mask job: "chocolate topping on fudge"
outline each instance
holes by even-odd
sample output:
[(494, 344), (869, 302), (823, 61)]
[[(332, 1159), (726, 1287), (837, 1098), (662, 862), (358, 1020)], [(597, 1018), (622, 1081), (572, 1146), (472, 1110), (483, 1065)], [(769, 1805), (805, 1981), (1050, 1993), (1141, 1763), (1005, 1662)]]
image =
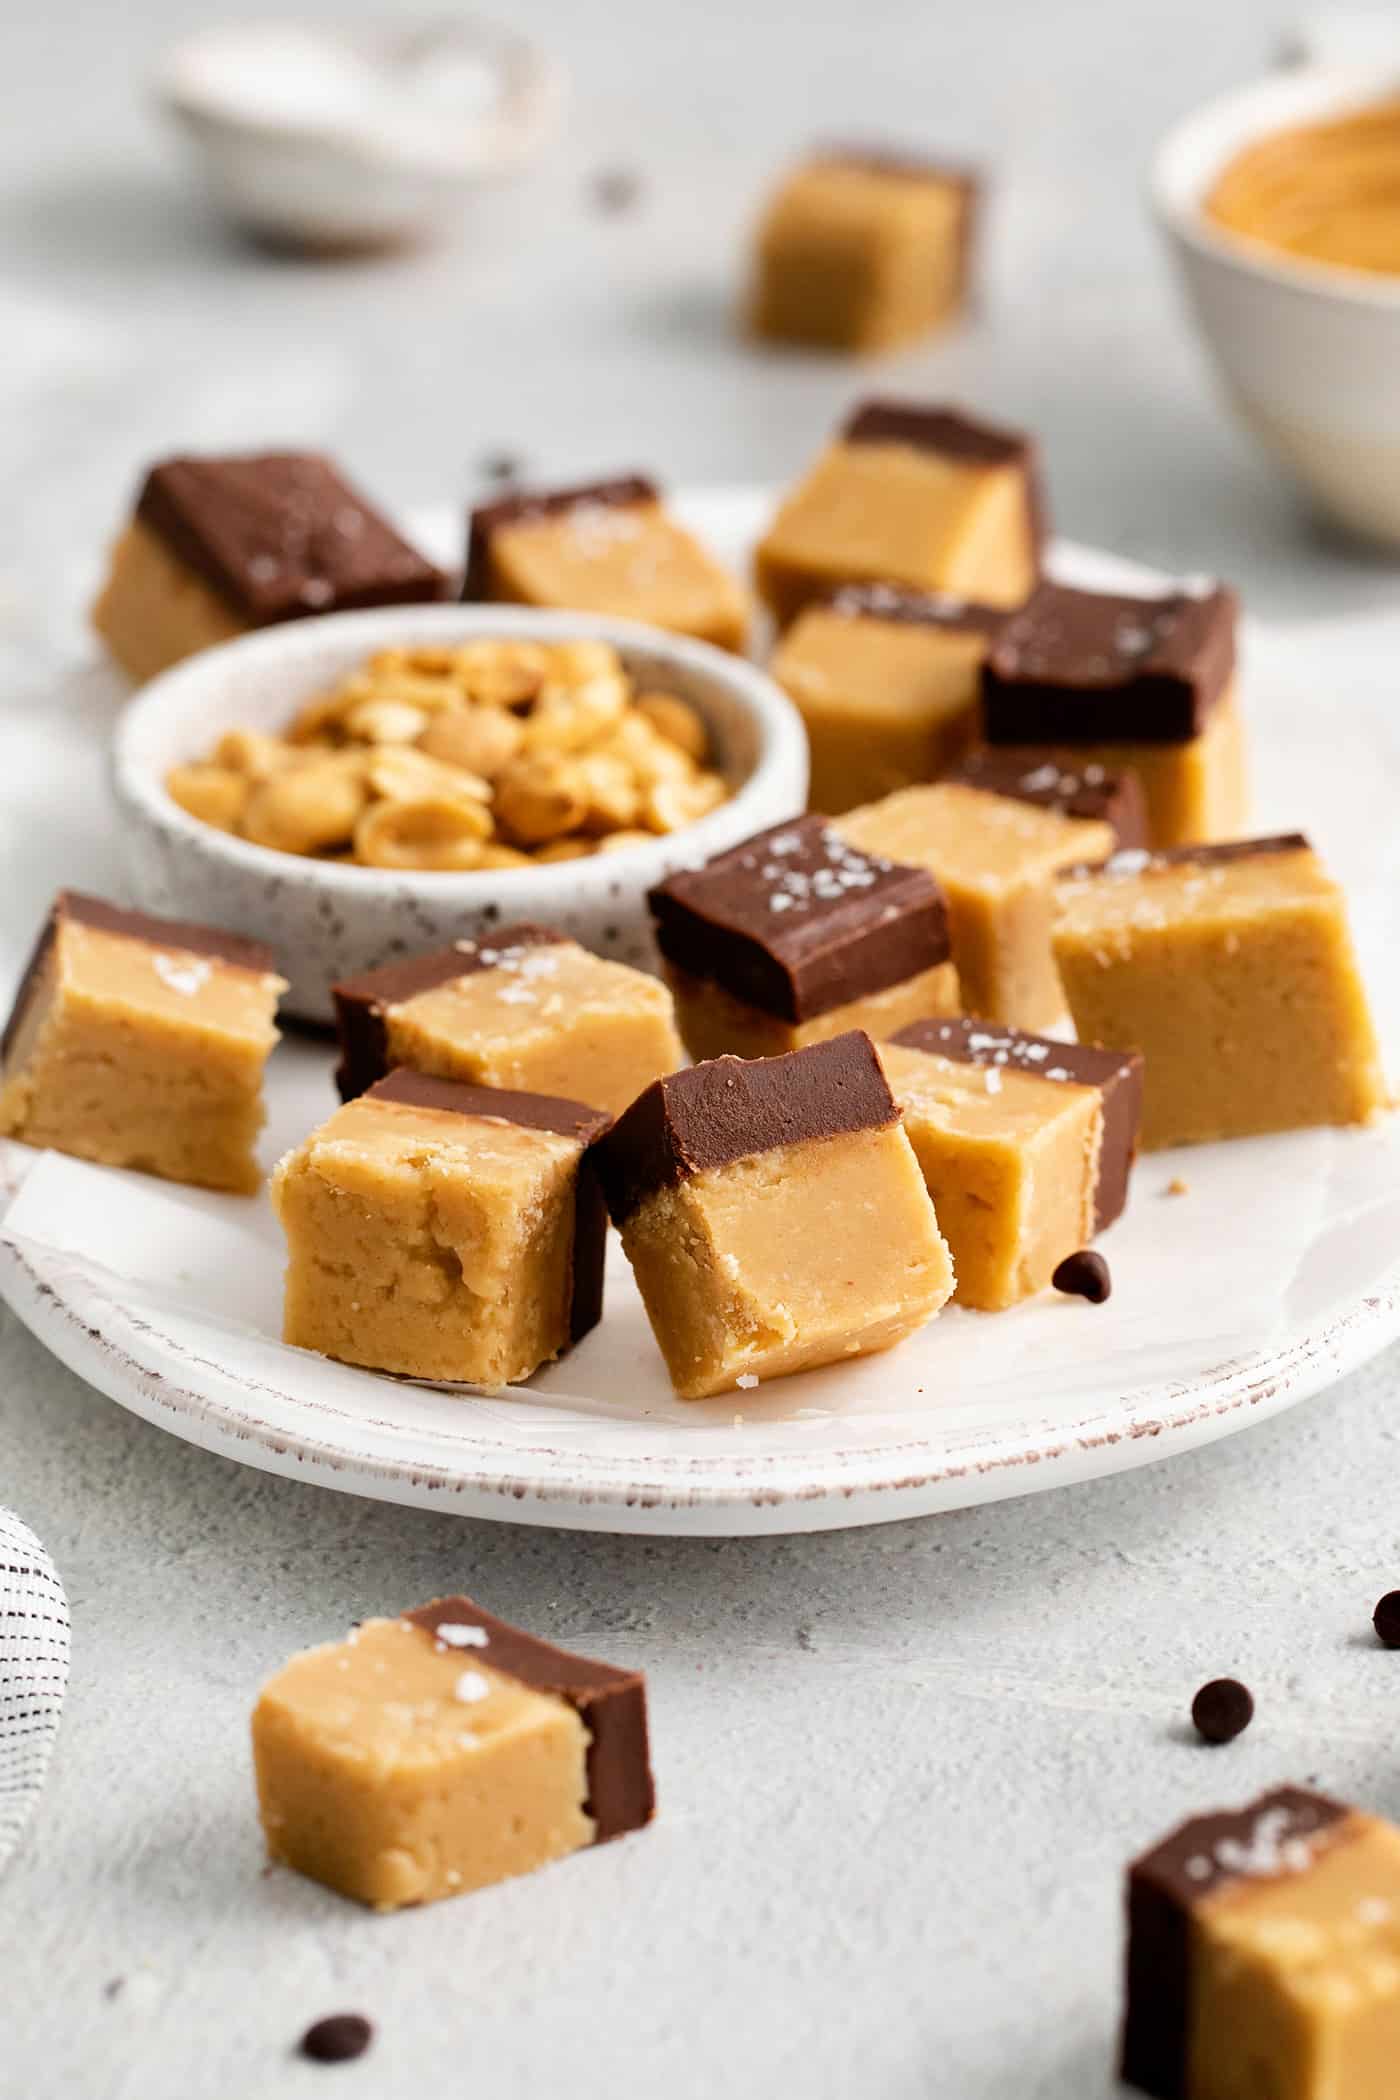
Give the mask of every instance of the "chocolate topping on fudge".
[(585, 1809), (595, 1823), (598, 1843), (646, 1825), (654, 1814), (654, 1788), (649, 1762), (644, 1681), (641, 1675), (569, 1653), (496, 1618), (464, 1596), (446, 1597), (402, 1615), (407, 1621), (436, 1639), (441, 1627), (467, 1626), (486, 1634), (485, 1642), (473, 1643), (471, 1653), (487, 1666), (534, 1690), (563, 1698), (578, 1714), (591, 1735), (587, 1755), (588, 1798)]
[(1193, 1907), (1235, 1879), (1277, 1877), (1307, 1869), (1315, 1843), (1350, 1815), (1344, 1805), (1297, 1787), (1283, 1787), (1258, 1799), (1242, 1811), (1213, 1813), (1190, 1820), (1130, 1867), (1128, 1894), (1127, 2012), (1122, 2043), (1121, 2074), (1126, 2081), (1154, 2093), (1186, 2099), (1190, 2018), (1190, 1914)]
[(675, 874), (649, 893), (658, 947), (667, 960), (695, 977), (715, 982), (735, 997), (783, 1020), (800, 1023), (947, 961), (950, 951), (946, 906), (936, 880), (927, 871), (870, 855), (842, 840), (825, 819), (814, 814), (760, 833), (694, 871)]
[(953, 408), (874, 398), (857, 407), (839, 433), (843, 443), (900, 443), (972, 465), (998, 466), (1033, 463), (1034, 443), (1026, 434), (969, 418)]
[(607, 1213), (590, 1146), (609, 1128), (607, 1113), (568, 1099), (515, 1090), (481, 1087), (435, 1077), (401, 1066), (369, 1088), (364, 1098), (470, 1117), (486, 1117), (579, 1140), (584, 1149), (579, 1161), (576, 1184), (570, 1335), (576, 1343), (601, 1318)]
[(206, 956), (261, 975), (275, 971), (276, 960), (272, 950), (264, 944), (230, 932), (193, 923), (156, 917), (74, 891), (61, 891), (55, 899), (22, 974), (0, 1043), (0, 1062), (6, 1057), (39, 986), (46, 962), (64, 920), (88, 925), (96, 930), (136, 940), (150, 946)]
[(387, 1010), (470, 974), (500, 967), (512, 968), (525, 948), (563, 944), (569, 936), (551, 928), (526, 921), (504, 928), (491, 938), (465, 939), (448, 948), (369, 971), (332, 986), (341, 1055), (335, 1081), (345, 1102), (364, 1092), (389, 1069)]
[(648, 478), (633, 474), (593, 483), (549, 490), (519, 491), (472, 509), (469, 519), (467, 558), (462, 593), (463, 602), (483, 601), (490, 597), (490, 540), (497, 531), (561, 515), (575, 509), (618, 508), (654, 504), (659, 498), (658, 486)]
[(891, 584), (871, 583), (840, 586), (823, 599), (814, 602), (821, 609), (844, 617), (863, 618), (949, 630), (977, 632), (993, 638), (1000, 632), (1009, 616), (1005, 611), (942, 593), (926, 593)]
[(1159, 869), (1188, 865), (1221, 866), (1252, 858), (1312, 851), (1306, 835), (1297, 832), (1218, 842), (1204, 842), (1154, 850), (1120, 850), (1103, 862), (1075, 864), (1060, 871), (1061, 879), (1078, 879), (1090, 877), (1131, 878)]
[(437, 600), (444, 595), (445, 577), (399, 535), (323, 457), (311, 454), (270, 454), (250, 457), (172, 459), (151, 468), (138, 500), (135, 514), (251, 625), (262, 626), (324, 611)]
[(1114, 827), (1120, 848), (1140, 847), (1146, 840), (1146, 808), (1138, 776), (1129, 769), (1109, 769), (1096, 762), (1076, 761), (1074, 753), (1043, 747), (1003, 747), (975, 749), (943, 776), (943, 780), (1010, 797), (1076, 819), (1105, 821)]
[(1043, 582), (1024, 607), (1007, 621), (983, 670), (984, 735), (992, 744), (1123, 742), (1182, 743), (1199, 735), (1234, 673), (1237, 602), (1232, 591), (1219, 586), (1156, 597), (1136, 597), (1076, 590)]
[(824, 1042), (768, 1059), (746, 1060), (724, 1055), (653, 1082), (600, 1140), (593, 1151), (614, 1223), (621, 1224), (651, 1195), (708, 1170), (805, 1140), (883, 1127), (898, 1120), (898, 1111), (871, 1040), (863, 1031), (853, 1030)]
[(1121, 1052), (1089, 1044), (1064, 1042), (969, 1017), (918, 1020), (893, 1035), (894, 1043), (953, 1061), (990, 1069), (1010, 1067), (1039, 1078), (1097, 1088), (1102, 1094), (1102, 1135), (1095, 1203), (1095, 1232), (1102, 1231), (1121, 1214), (1126, 1204), (1130, 1174), (1136, 1156), (1142, 1096), (1144, 1060), (1138, 1052)]

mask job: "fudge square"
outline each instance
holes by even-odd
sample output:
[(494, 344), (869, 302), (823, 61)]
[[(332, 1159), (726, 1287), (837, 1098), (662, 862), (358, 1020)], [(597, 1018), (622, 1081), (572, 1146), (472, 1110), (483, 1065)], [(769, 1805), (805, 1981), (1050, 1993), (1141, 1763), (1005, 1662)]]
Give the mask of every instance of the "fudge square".
[(1020, 606), (1037, 582), (1043, 523), (1034, 444), (1026, 435), (973, 420), (952, 408), (873, 400), (858, 409), (801, 483), (785, 498), (756, 553), (758, 592), (783, 627), (808, 603), (846, 583), (885, 582), (927, 592), (945, 592), (993, 607)]
[(905, 786), (939, 777), (968, 750), (979, 728), (981, 667), (1005, 614), (960, 599), (876, 584), (849, 586), (805, 608), (782, 638), (769, 669), (797, 705), (807, 731), (811, 762), (810, 806), (832, 816)]
[(1147, 843), (1146, 804), (1136, 772), (1128, 768), (1109, 768), (1094, 760), (1084, 760), (1070, 750), (1030, 746), (983, 746), (972, 750), (941, 775), (942, 779), (1008, 797), (1066, 816), (1105, 822), (1111, 826), (1119, 849), (1141, 847)]
[(298, 1654), (264, 1686), (252, 1716), (252, 1739), (260, 1814), (270, 1858), (384, 1912), (480, 1888), (645, 1826), (655, 1813), (642, 1675), (571, 1654), (490, 1615), (466, 1596), (453, 1595), (391, 1619), (368, 1619), (344, 1640)]
[(1055, 873), (1069, 863), (1111, 854), (1115, 835), (1106, 823), (1068, 817), (1017, 799), (958, 784), (933, 784), (904, 790), (838, 818), (839, 832), (862, 850), (925, 866), (936, 876), (948, 899), (953, 952), (964, 1011), (1025, 1028), (1043, 1027), (1060, 1020), (1065, 1004), (1051, 949)]
[(1129, 1868), (1127, 1888), (1126, 2005), (1121, 2070), (1126, 2083), (1164, 2100), (1394, 2100), (1400, 2059), (1400, 1833), (1390, 1824), (1303, 1788), (1283, 1786), (1238, 1811), (1205, 1814), (1187, 1821)]
[(342, 1099), (350, 1100), (399, 1065), (467, 1083), (566, 1095), (616, 1114), (655, 1078), (683, 1062), (670, 993), (654, 977), (627, 966), (598, 958), (560, 932), (531, 922), (506, 927), (489, 939), (462, 940), (450, 948), (362, 974), (332, 987), (342, 1056), (337, 1077)]
[(951, 957), (946, 904), (929, 872), (863, 853), (840, 838), (823, 817), (810, 816), (758, 835), (691, 872), (675, 874), (648, 894), (656, 936), (686, 1047), (696, 1061), (730, 1052), (746, 1057), (777, 1054), (860, 1027), (879, 1037), (922, 1015), (958, 1012), (958, 979)]
[(983, 670), (983, 730), (988, 744), (1054, 743), (1072, 746), (1084, 762), (1136, 771), (1146, 800), (1149, 845), (1161, 846), (1231, 837), (1247, 826), (1248, 804), (1243, 728), (1235, 681), (1237, 602), (1232, 592), (1217, 586), (1152, 598), (1094, 593), (1043, 582), (1029, 602), (1003, 626)]
[(771, 339), (859, 352), (882, 350), (919, 339), (952, 317), (966, 300), (978, 190), (977, 176), (969, 168), (875, 147), (821, 148), (787, 174), (768, 203), (758, 229), (750, 313), (754, 332)]
[(1388, 1105), (1378, 1046), (1351, 941), (1344, 896), (1300, 833), (1216, 845), (1120, 854), (1098, 866), (1067, 870), (1059, 883), (1054, 950), (1078, 1036), (1140, 1049), (1146, 1060), (1142, 1139), (1147, 1150), (1312, 1125), (1364, 1123)]
[(118, 663), (134, 680), (145, 680), (195, 651), (255, 628), (317, 613), (434, 600), (445, 595), (446, 581), (341, 475), (330, 461), (312, 453), (218, 458), (182, 457), (160, 462), (148, 472), (130, 523), (114, 548), (107, 580), (93, 610), (93, 625)]
[(571, 488), (511, 494), (475, 509), (471, 514), (463, 599), (602, 613), (631, 618), (735, 650), (744, 648), (751, 616), (747, 596), (737, 581), (665, 510), (656, 484), (636, 475)]
[(959, 1304), (999, 1310), (1047, 1287), (1057, 1266), (1115, 1220), (1124, 1208), (1136, 1149), (1142, 1086), (1142, 1058), (1090, 1045), (1060, 1042), (962, 1017), (914, 1023), (880, 1046), (881, 1059), (953, 1257)]
[(953, 1268), (920, 1172), (870, 1037), (854, 1031), (783, 1056), (748, 1062), (728, 1056), (688, 1068), (652, 1085), (594, 1148), (605, 1193), (676, 1393), (687, 1400), (889, 1347), (922, 1326), (952, 1295)]
[(247, 1193), (261, 1182), (253, 1149), (265, 1118), (262, 1090), (265, 1063), (278, 1038), (274, 1017), (284, 981), (276, 975), (271, 949), (220, 930), (128, 911), (79, 892), (64, 891), (56, 899), (23, 976), (0, 1045), (0, 1133), (36, 1146), (205, 1187)]
[(272, 1181), (272, 1198), (288, 1243), (283, 1339), (335, 1359), (411, 1377), (498, 1386), (527, 1378), (586, 1334), (600, 1318), (607, 1216), (586, 1148), (607, 1126), (608, 1116), (578, 1102), (511, 1090), (463, 1086), (402, 1068), (341, 1109), (281, 1162)]

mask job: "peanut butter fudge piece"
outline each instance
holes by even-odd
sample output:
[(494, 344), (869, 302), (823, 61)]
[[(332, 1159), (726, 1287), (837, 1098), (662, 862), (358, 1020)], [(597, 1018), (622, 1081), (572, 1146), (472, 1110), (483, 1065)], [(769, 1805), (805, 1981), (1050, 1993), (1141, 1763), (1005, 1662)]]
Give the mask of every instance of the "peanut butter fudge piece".
[(689, 1068), (653, 1084), (594, 1148), (606, 1197), (676, 1392), (686, 1400), (886, 1348), (923, 1326), (953, 1292), (952, 1266), (918, 1167), (870, 1037), (854, 1031), (779, 1057), (749, 1062), (727, 1056)]
[(1388, 1104), (1378, 1047), (1351, 940), (1343, 894), (1299, 833), (1218, 845), (1118, 854), (1101, 865), (1067, 870), (1059, 884), (1054, 951), (1077, 1031), (1081, 1038), (1125, 1044), (1146, 1055), (1142, 1144), (1147, 1150), (1312, 1125), (1363, 1123)]
[(114, 549), (108, 577), (92, 613), (94, 627), (122, 668), (135, 680), (146, 680), (195, 651), (259, 627), (322, 612), (427, 601), (443, 597), (447, 581), (322, 457), (312, 454), (270, 454), (244, 457), (170, 459), (149, 470), (132, 520)]
[(1146, 805), (1136, 772), (1126, 768), (1110, 768), (1068, 750), (1033, 746), (984, 746), (974, 749), (940, 776), (945, 780), (1005, 796), (1069, 817), (1104, 822), (1111, 826), (1119, 849), (1140, 847), (1146, 844)]
[(883, 148), (833, 146), (820, 149), (786, 176), (764, 212), (757, 236), (750, 322), (756, 332), (771, 339), (858, 352), (882, 350), (925, 336), (952, 317), (966, 299), (978, 188), (972, 169)]
[(979, 727), (981, 667), (1005, 614), (955, 598), (873, 584), (846, 587), (802, 610), (781, 641), (769, 668), (800, 710), (807, 730), (811, 757), (810, 806), (832, 816), (902, 787), (940, 776), (967, 751)]
[(683, 1061), (668, 989), (646, 973), (597, 957), (554, 929), (524, 922), (504, 928), (490, 939), (463, 940), (441, 951), (366, 973), (332, 987), (342, 1055), (337, 1077), (343, 1100), (352, 1099), (397, 1065), (473, 1084), (565, 1094), (616, 1114), (648, 1084)]
[(958, 1011), (958, 981), (950, 950), (946, 905), (929, 872), (864, 853), (840, 838), (823, 817), (811, 816), (757, 835), (694, 871), (676, 874), (648, 894), (658, 943), (687, 1050), (697, 1061), (729, 1052), (748, 1058), (777, 1054), (860, 1027), (883, 1036), (916, 1017)]
[(1400, 1832), (1388, 1823), (1306, 1789), (1284, 1785), (1239, 1811), (1204, 1814), (1185, 1823), (1129, 1868), (1127, 1891), (1126, 2011), (1121, 2068), (1124, 2081), (1159, 2100), (1380, 2100), (1392, 2100), (1400, 2057)]
[(990, 745), (1048, 743), (1072, 746), (1083, 762), (1136, 771), (1147, 803), (1148, 845), (1161, 846), (1231, 837), (1248, 824), (1248, 800), (1243, 729), (1235, 679), (1237, 603), (1233, 592), (1215, 585), (1148, 598), (1089, 592), (1043, 582), (1029, 602), (1003, 626), (983, 670), (983, 732)]
[(271, 1194), (288, 1241), (284, 1339), (342, 1361), (408, 1376), (496, 1387), (525, 1379), (588, 1332), (600, 1318), (606, 1226), (602, 1197), (585, 1149), (607, 1126), (608, 1116), (575, 1101), (519, 1091), (461, 1085), (402, 1068), (342, 1108), (280, 1163)]
[(1088, 1045), (1059, 1042), (964, 1017), (914, 1023), (880, 1046), (880, 1055), (954, 1261), (957, 1302), (985, 1309), (1001, 1309), (1047, 1287), (1058, 1265), (1122, 1214), (1136, 1148), (1142, 1084), (1142, 1058)]
[(759, 547), (755, 563), (759, 593), (783, 627), (810, 601), (844, 584), (884, 582), (926, 592), (946, 592), (991, 607), (1019, 606), (1033, 589), (1039, 573), (1042, 515), (1035, 448), (1028, 436), (974, 420), (951, 408), (873, 400), (857, 410), (801, 483), (786, 497)]
[(735, 650), (744, 648), (750, 619), (749, 601), (739, 583), (665, 509), (655, 483), (636, 475), (565, 489), (513, 493), (472, 511), (463, 598), (603, 613), (631, 618)]
[(860, 848), (926, 867), (937, 877), (948, 899), (953, 953), (965, 1011), (1021, 1027), (1043, 1027), (1058, 1021), (1066, 1008), (1051, 949), (1055, 873), (1069, 862), (1109, 854), (1115, 837), (1107, 823), (1071, 818), (1020, 800), (956, 784), (934, 784), (904, 790), (840, 817), (840, 833)]
[(98, 1162), (216, 1189), (251, 1192), (260, 1182), (254, 1147), (265, 1118), (262, 1094), (263, 1067), (278, 1038), (273, 1016), (285, 982), (276, 975), (270, 949), (220, 930), (125, 910), (78, 892), (64, 891), (55, 901), (21, 981), (0, 1046), (0, 1134)]
[(264, 1686), (251, 1720), (260, 1814), (270, 1857), (355, 1900), (385, 1911), (478, 1889), (645, 1826), (655, 1813), (642, 1675), (573, 1655), (494, 1617), (466, 1596), (445, 1597), (394, 1619), (369, 1619), (340, 1641), (298, 1654)]

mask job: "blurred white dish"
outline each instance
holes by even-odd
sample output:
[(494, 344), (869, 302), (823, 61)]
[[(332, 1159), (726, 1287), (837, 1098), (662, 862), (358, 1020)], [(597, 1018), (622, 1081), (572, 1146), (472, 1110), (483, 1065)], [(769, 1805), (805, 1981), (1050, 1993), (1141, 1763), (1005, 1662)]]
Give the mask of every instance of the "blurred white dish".
[(1327, 514), (1358, 534), (1400, 546), (1400, 279), (1299, 260), (1226, 231), (1207, 218), (1203, 202), (1224, 166), (1245, 146), (1271, 133), (1375, 103), (1400, 90), (1400, 40), (1392, 60), (1362, 67), (1308, 66), (1276, 74), (1215, 100), (1172, 128), (1156, 153), (1149, 181), (1154, 208), (1180, 272), (1193, 314), (1233, 402), (1246, 422)]
[(388, 244), (421, 234), (457, 207), (470, 185), (520, 165), (557, 119), (563, 92), (562, 73), (554, 61), (522, 36), (473, 18), (448, 18), (403, 26), (337, 28), (293, 21), (229, 24), (198, 32), (168, 52), (154, 81), (158, 100), (192, 142), (210, 189), (235, 222), (266, 238), (305, 247), (330, 249)]

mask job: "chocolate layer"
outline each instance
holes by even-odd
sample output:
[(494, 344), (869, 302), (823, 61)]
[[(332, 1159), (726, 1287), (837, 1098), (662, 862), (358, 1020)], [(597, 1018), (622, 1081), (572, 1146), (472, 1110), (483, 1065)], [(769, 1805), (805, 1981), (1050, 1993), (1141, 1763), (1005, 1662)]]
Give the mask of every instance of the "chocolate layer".
[(617, 508), (654, 504), (660, 495), (655, 482), (635, 474), (587, 484), (548, 490), (520, 491), (472, 509), (469, 519), (467, 555), (462, 594), (463, 602), (483, 602), (491, 600), (491, 540), (498, 531), (565, 514), (570, 510), (602, 507)]
[(252, 626), (263, 626), (319, 612), (437, 600), (445, 594), (446, 580), (324, 458), (313, 454), (268, 454), (248, 457), (172, 459), (152, 467), (137, 501), (136, 516)]
[(771, 828), (711, 860), (698, 870), (678, 873), (648, 893), (658, 947), (668, 962), (774, 1017), (796, 1023), (821, 1015), (851, 1000), (877, 992), (948, 960), (950, 949), (946, 907), (938, 884), (929, 872), (869, 855), (841, 840), (825, 818), (813, 815)]
[(975, 1067), (1019, 1070), (1038, 1078), (1096, 1088), (1101, 1092), (1103, 1125), (1095, 1206), (1095, 1233), (1106, 1229), (1125, 1209), (1131, 1171), (1137, 1154), (1143, 1083), (1143, 1058), (1138, 1052), (1121, 1052), (1088, 1044), (1064, 1042), (966, 1016), (913, 1022), (890, 1038), (894, 1043)]
[(464, 1595), (439, 1599), (402, 1616), (436, 1639), (439, 1627), (466, 1625), (486, 1633), (486, 1643), (459, 1651), (535, 1690), (564, 1699), (578, 1714), (591, 1735), (587, 1755), (588, 1799), (584, 1807), (596, 1824), (596, 1842), (604, 1842), (649, 1823), (656, 1809), (649, 1757), (644, 1676), (581, 1657), (534, 1637), (486, 1612)]
[(619, 1226), (657, 1190), (678, 1186), (694, 1175), (794, 1143), (888, 1125), (898, 1120), (898, 1112), (871, 1039), (862, 1031), (850, 1031), (824, 1042), (768, 1059), (746, 1061), (729, 1055), (679, 1071), (650, 1085), (593, 1148), (611, 1216)]
[(1073, 752), (1030, 746), (975, 749), (941, 778), (1002, 795), (1069, 817), (1107, 822), (1114, 828), (1120, 848), (1140, 847), (1146, 840), (1146, 806), (1138, 776), (1130, 769), (1109, 769), (1093, 761), (1076, 761)]
[(483, 1087), (437, 1078), (401, 1066), (369, 1088), (364, 1098), (465, 1116), (495, 1118), (522, 1127), (577, 1139), (583, 1147), (576, 1174), (570, 1338), (575, 1343), (595, 1326), (601, 1316), (608, 1215), (590, 1146), (609, 1128), (608, 1114), (569, 1099), (513, 1090)]
[(983, 670), (983, 731), (989, 744), (1071, 744), (1110, 741), (1165, 743), (1188, 741), (1201, 733), (1234, 674), (1237, 602), (1232, 592), (1217, 585), (1198, 594), (1183, 590), (1157, 598), (1077, 591), (1055, 583), (1042, 583), (1025, 606), (1007, 621)]
[(1139, 849), (1121, 850), (1103, 862), (1074, 864), (1059, 871), (1061, 879), (1080, 879), (1090, 877), (1135, 878), (1154, 870), (1186, 865), (1221, 866), (1253, 858), (1313, 851), (1305, 834), (1294, 832), (1238, 840), (1191, 844), (1149, 851)]
[(899, 443), (972, 465), (999, 466), (1017, 464), (1032, 465), (1034, 445), (1027, 433), (985, 423), (950, 407), (873, 398), (858, 406), (841, 429), (841, 441), (848, 444), (871, 443)]
[(518, 949), (566, 942), (568, 936), (546, 926), (524, 922), (503, 929), (489, 940), (465, 939), (446, 949), (380, 967), (332, 986), (341, 1057), (335, 1078), (343, 1101), (361, 1094), (389, 1070), (388, 1012), (418, 996), (473, 973), (502, 966)]
[(862, 618), (984, 635), (991, 641), (1000, 631), (1009, 615), (1005, 611), (941, 593), (923, 593), (887, 583), (843, 585), (815, 603), (821, 609), (844, 617)]
[(1345, 1805), (1296, 1787), (1283, 1787), (1263, 1796), (1241, 1811), (1214, 1813), (1190, 1820), (1129, 1868), (1127, 1898), (1126, 2008), (1121, 2057), (1122, 2079), (1163, 2100), (1188, 2100), (1192, 1909), (1231, 1882), (1243, 1878), (1270, 1878), (1306, 1867), (1310, 1844), (1350, 1815)]
[(230, 932), (190, 922), (162, 918), (118, 906), (82, 893), (62, 890), (55, 899), (26, 964), (0, 1042), (0, 1063), (7, 1057), (22, 1022), (40, 988), (43, 973), (63, 922), (74, 922), (160, 948), (215, 958), (232, 966), (266, 975), (276, 970), (275, 953), (264, 944)]

